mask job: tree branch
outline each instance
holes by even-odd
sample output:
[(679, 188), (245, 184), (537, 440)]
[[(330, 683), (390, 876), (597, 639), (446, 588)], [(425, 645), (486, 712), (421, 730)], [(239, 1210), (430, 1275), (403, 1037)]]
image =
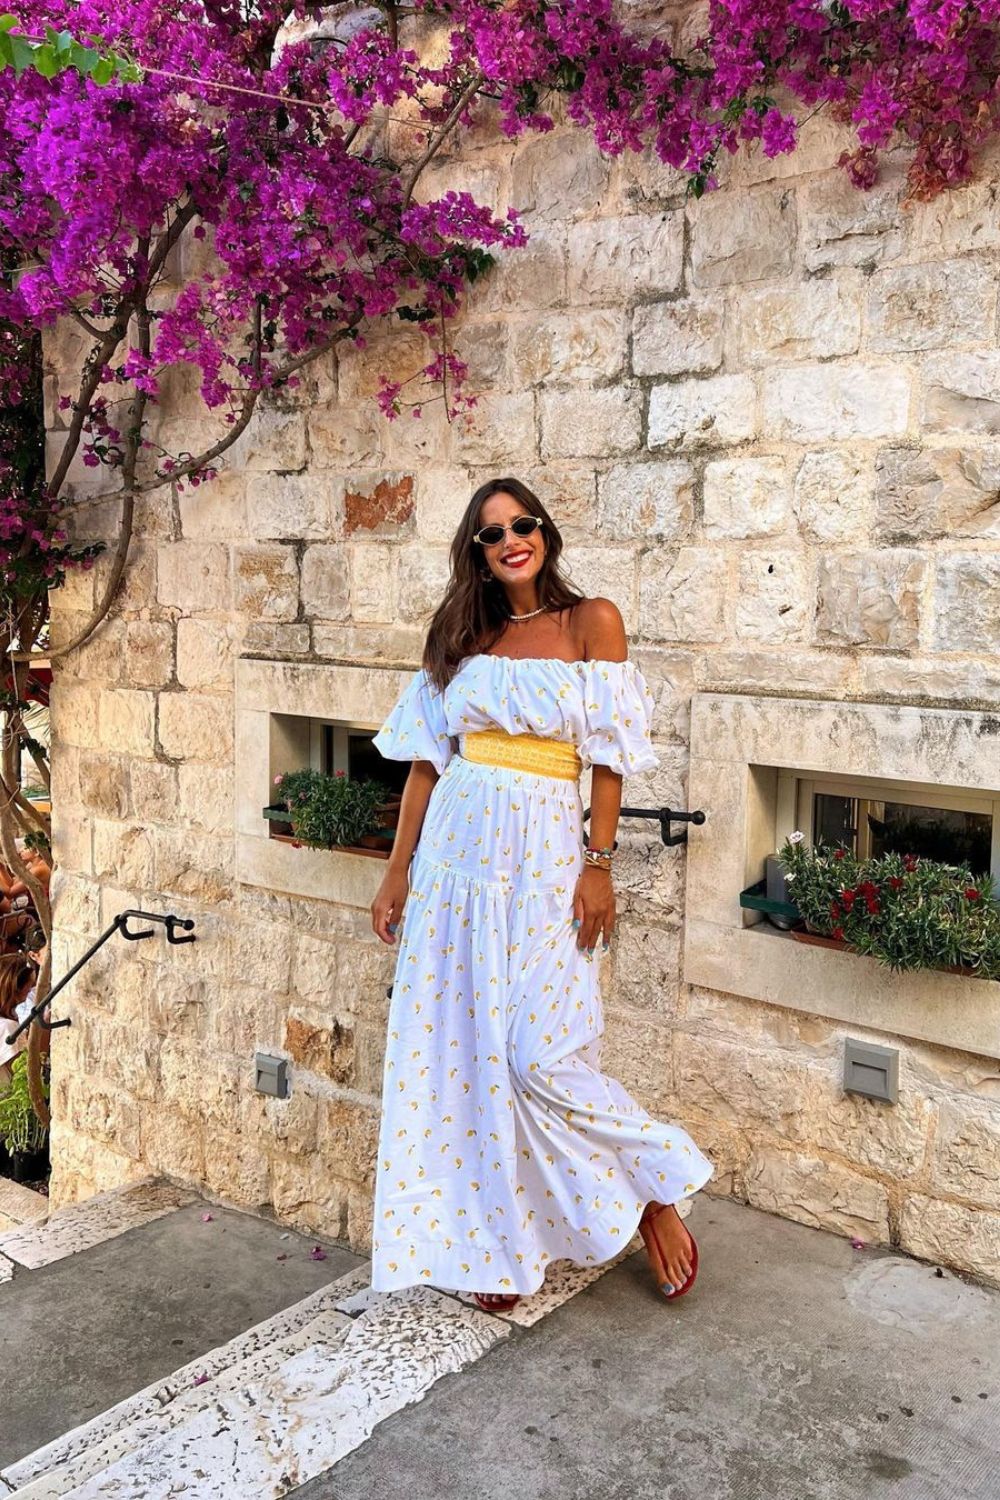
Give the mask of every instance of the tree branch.
[(412, 169), (405, 185), (402, 200), (402, 212), (408, 208), (417, 182), (422, 172), (437, 153), (485, 80), (481, 74), (477, 74), (462, 92), (446, 118), (439, 132), (432, 140)]

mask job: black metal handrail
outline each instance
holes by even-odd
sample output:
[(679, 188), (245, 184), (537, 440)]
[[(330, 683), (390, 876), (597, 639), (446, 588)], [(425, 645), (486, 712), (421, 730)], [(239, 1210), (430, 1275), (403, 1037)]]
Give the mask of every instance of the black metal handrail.
[[(130, 909), (119, 914), (112, 923), (79, 960), (32, 1010), (8, 1037), (8, 1045), (14, 1041), (36, 1020), (48, 1031), (72, 1025), (70, 1017), (55, 1022), (44, 1019), (43, 1014), (57, 994), (65, 987), (108, 940), (118, 932), (128, 941), (135, 942), (155, 936), (153, 928), (136, 931), (130, 930), (128, 924), (130, 918), (159, 923), (166, 927), (167, 942), (176, 945), (196, 941), (194, 920), (178, 917), (172, 914), (155, 914), (136, 909)], [(178, 929), (187, 935), (177, 936)]]
[[(686, 831), (676, 834), (672, 833), (671, 824), (675, 822), (692, 823), (699, 827), (706, 822), (706, 815), (702, 810), (682, 811), (664, 807), (657, 809), (647, 809), (627, 807), (622, 806), (620, 810), (620, 817), (635, 817), (649, 819), (657, 819), (660, 823), (660, 828), (663, 844), (669, 847), (674, 847), (686, 843), (688, 836)], [(590, 808), (585, 808), (583, 815), (585, 821), (590, 817)], [(618, 848), (616, 839), (613, 847)]]

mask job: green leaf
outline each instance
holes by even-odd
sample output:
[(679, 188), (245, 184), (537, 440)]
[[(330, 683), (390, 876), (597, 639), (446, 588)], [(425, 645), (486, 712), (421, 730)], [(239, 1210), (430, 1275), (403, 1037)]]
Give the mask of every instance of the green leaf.
[(92, 81), (99, 86), (104, 86), (111, 82), (115, 75), (116, 70), (114, 60), (108, 57), (101, 57), (94, 68), (91, 74)]
[(62, 65), (53, 47), (47, 43), (36, 47), (34, 54), (34, 69), (41, 77), (50, 79), (56, 76), (63, 70)]
[(95, 49), (83, 46), (79, 43), (73, 42), (70, 60), (71, 64), (81, 76), (90, 76), (100, 59), (99, 53)]
[(14, 27), (22, 25), (19, 18), (11, 14), (7, 13), (0, 16), (0, 32), (9, 32)]
[(11, 50), (12, 61), (15, 71), (19, 76), (25, 71), (34, 66), (36, 51), (35, 45), (18, 34), (10, 34), (9, 38)]

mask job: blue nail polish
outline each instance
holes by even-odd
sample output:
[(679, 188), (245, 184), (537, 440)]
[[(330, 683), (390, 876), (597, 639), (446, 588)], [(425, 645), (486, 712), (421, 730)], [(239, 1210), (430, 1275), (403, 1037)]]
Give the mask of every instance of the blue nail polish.
[(588, 956), (593, 956), (595, 952), (595, 948), (591, 947), (587, 949)]
[(578, 930), (581, 924), (579, 919), (574, 918), (572, 922), (572, 926), (574, 930)]
[(396, 932), (398, 928), (398, 924), (393, 924), (391, 923), (387, 925), (390, 932)]
[(673, 1284), (664, 1282), (666, 1283), (661, 1284), (661, 1290), (666, 1294), (672, 1293), (674, 1289)]
[(606, 953), (609, 951), (610, 945), (609, 943), (602, 943), (602, 952)]

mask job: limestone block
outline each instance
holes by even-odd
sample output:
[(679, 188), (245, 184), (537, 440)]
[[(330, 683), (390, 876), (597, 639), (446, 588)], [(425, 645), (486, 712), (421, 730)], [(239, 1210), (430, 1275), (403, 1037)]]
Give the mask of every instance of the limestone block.
[(571, 393), (543, 392), (541, 396), (542, 454), (543, 458), (606, 457), (622, 456), (637, 448), (640, 438), (642, 403), (642, 393), (639, 389), (618, 386), (606, 389), (575, 391)]
[(186, 692), (161, 694), (159, 700), (159, 740), (165, 754), (179, 760), (190, 759), (219, 764), (229, 763), (233, 753), (233, 707), (230, 699)]
[(269, 657), (291, 657), (308, 655), (311, 651), (309, 624), (276, 623), (263, 621), (246, 622), (242, 648), (246, 653)]
[(903, 658), (886, 655), (863, 657), (860, 663), (859, 685), (862, 698), (909, 703), (919, 700), (937, 701), (946, 706), (952, 705), (985, 710), (993, 710), (1000, 699), (1000, 668), (991, 660), (959, 660), (938, 655), (914, 655)]
[(680, 967), (680, 934), (678, 928), (656, 927), (622, 918), (617, 922), (612, 944), (613, 978), (612, 998), (614, 1003), (654, 1011), (666, 1017), (676, 1014)]
[(588, 312), (550, 313), (520, 322), (513, 330), (512, 361), (518, 385), (552, 381), (596, 381), (621, 375), (626, 351), (626, 313), (606, 310)]
[(796, 641), (803, 638), (812, 608), (809, 567), (803, 554), (789, 550), (769, 550), (757, 552), (746, 552), (739, 558), (739, 576), (735, 614), (736, 633), (741, 639), (766, 642)]
[(715, 461), (706, 466), (703, 483), (704, 529), (706, 536), (717, 538), (727, 537), (741, 539), (754, 536), (772, 536), (785, 530), (788, 522), (790, 498), (785, 461), (777, 456)]
[(256, 1210), (270, 1206), (270, 1166), (258, 1139), (246, 1139), (225, 1130), (213, 1130), (212, 1135), (212, 1149), (206, 1152), (206, 1169), (205, 1184), (210, 1192), (231, 1203)]
[(250, 471), (272, 471), (289, 472), (303, 469), (307, 461), (306, 424), (304, 412), (295, 409), (287, 410), (259, 403), (250, 424), (237, 441), (231, 453), (231, 461), (235, 467)]
[(905, 432), (908, 422), (911, 378), (907, 369), (897, 365), (880, 365), (859, 361), (843, 361), (835, 363), (764, 371), (762, 378), (762, 430), (769, 436), (796, 441), (815, 442), (853, 438), (887, 437)]
[(120, 753), (152, 758), (154, 750), (154, 737), (155, 695), (148, 691), (125, 689), (109, 689), (101, 692), (99, 700), (98, 719), (101, 744)]
[(834, 544), (861, 540), (867, 533), (871, 523), (874, 483), (870, 461), (851, 449), (807, 453), (802, 460), (794, 480), (793, 507), (805, 540), (819, 544)]
[(149, 1103), (143, 1110), (140, 1122), (141, 1158), (153, 1173), (161, 1173), (182, 1181), (199, 1182), (204, 1180), (206, 1157), (206, 1133), (200, 1123), (181, 1114), (166, 1100), (158, 1106)]
[(994, 655), (1000, 651), (1000, 556), (984, 553), (952, 553), (939, 558), (936, 564), (934, 583), (934, 643), (937, 649)]
[(996, 214), (995, 181), (998, 155), (991, 141), (984, 147), (982, 156), (977, 153), (977, 174), (968, 181), (949, 187), (948, 191), (927, 201), (907, 204), (907, 216), (910, 244), (918, 254), (935, 256), (961, 254), (969, 250), (993, 249), (1000, 245), (1000, 226)]
[(343, 544), (315, 544), (306, 548), (302, 561), (302, 607), (307, 616), (332, 620), (346, 619), (349, 613), (350, 572), (348, 548)]
[(1000, 431), (1000, 353), (994, 351), (937, 355), (927, 360), (922, 371), (923, 400), (921, 418), (926, 427), (939, 431), (964, 431), (993, 434)]
[(821, 558), (819, 565), (815, 639), (820, 643), (866, 645), (908, 649), (917, 643), (919, 632), (921, 596), (927, 565), (919, 553), (902, 549), (841, 554)]
[(354, 1053), (354, 1026), (331, 1017), (326, 1026), (294, 1013), (287, 1017), (283, 1045), (294, 1063), (304, 1070), (320, 1074), (340, 1086), (351, 1086), (355, 1080)]
[(672, 1034), (665, 1016), (648, 1013), (609, 1010), (600, 1055), (602, 1069), (622, 1084), (635, 1099), (657, 1119), (673, 1118), (671, 1082), (672, 1062)]
[(99, 887), (91, 880), (58, 869), (53, 871), (51, 890), (54, 917), (61, 931), (90, 937), (99, 931)]
[(859, 1236), (869, 1243), (888, 1244), (890, 1239), (887, 1192), (880, 1184), (836, 1164), (804, 1155), (756, 1148), (752, 1154), (746, 1173), (746, 1193), (751, 1205), (813, 1227), (824, 1229), (847, 1236)]
[(384, 380), (396, 383), (404, 383), (414, 380), (433, 358), (429, 340), (414, 326), (396, 326), (388, 335), (340, 345), (337, 354), (337, 385), (340, 398), (349, 402), (373, 402)]
[(424, 204), (438, 200), (450, 192), (467, 192), (479, 203), (489, 207), (494, 214), (503, 216), (510, 201), (509, 177), (505, 160), (484, 159), (482, 153), (478, 153), (471, 161), (468, 157), (452, 161), (444, 161), (441, 155), (422, 172), (416, 186), (414, 201)]
[(860, 291), (856, 273), (847, 273), (836, 279), (813, 279), (791, 286), (737, 289), (730, 317), (733, 357), (740, 366), (764, 365), (783, 360), (851, 355), (858, 351), (861, 325)]
[(804, 183), (798, 190), (798, 211), (803, 261), (807, 270), (814, 271), (833, 266), (852, 266), (865, 267), (890, 261), (899, 253), (904, 238), (899, 204), (904, 185), (902, 169), (890, 165), (884, 167), (880, 181), (872, 190), (863, 192), (854, 187), (845, 172), (838, 171)]
[(557, 224), (533, 226), (528, 244), (521, 248), (495, 251), (496, 263), (481, 283), (477, 283), (470, 293), (470, 309), (508, 313), (511, 308), (526, 309), (554, 307), (566, 302), (567, 260), (564, 228)]
[(717, 370), (722, 361), (724, 345), (724, 307), (718, 299), (691, 298), (679, 301), (655, 303), (636, 307), (633, 318), (632, 367), (636, 375), (659, 375), (706, 374)]
[(139, 1119), (140, 1111), (135, 1101), (120, 1093), (111, 1094), (95, 1086), (92, 1079), (78, 1078), (73, 1081), (68, 1100), (68, 1122), (76, 1132), (97, 1140), (111, 1141), (124, 1155), (138, 1157), (140, 1149)]
[(98, 707), (100, 695), (94, 686), (74, 683), (63, 673), (57, 671), (50, 695), (50, 723), (53, 740), (65, 746), (97, 747), (103, 743), (98, 728)]
[(376, 544), (362, 544), (351, 547), (349, 552), (350, 588), (350, 613), (355, 621), (375, 623), (392, 621), (396, 615), (396, 600), (395, 579), (397, 568), (398, 549)]
[(179, 765), (177, 769), (178, 787), (176, 814), (193, 827), (215, 833), (231, 834), (234, 826), (235, 790), (235, 771), (231, 766), (215, 767), (193, 762)]
[(935, 1193), (963, 1198), (986, 1208), (1000, 1209), (1000, 1101), (972, 1099), (956, 1094), (941, 1102), (938, 1126), (932, 1147), (930, 1184)]
[(476, 407), (453, 424), (453, 447), (456, 458), (469, 465), (490, 465), (516, 469), (535, 454), (534, 396), (529, 390), (512, 394), (487, 394), (478, 399)]
[(636, 624), (635, 590), (636, 586), (636, 551), (634, 547), (611, 547), (606, 545), (589, 547), (574, 544), (565, 550), (561, 561), (565, 572), (573, 585), (586, 597), (610, 597), (622, 612), (626, 633), (634, 631)]
[(928, 448), (918, 452), (908, 449), (884, 449), (877, 461), (876, 534), (879, 540), (890, 543), (955, 535), (1000, 536), (1000, 451), (995, 444), (984, 448)]
[(650, 215), (639, 214), (595, 219), (575, 227), (568, 237), (568, 293), (572, 304), (622, 304), (640, 296), (661, 295), (679, 290), (682, 275), (684, 231), (682, 211), (672, 210)]
[(403, 549), (398, 555), (398, 615), (403, 622), (424, 622), (440, 602), (450, 575), (450, 567), (447, 548), (422, 548), (416, 549)]
[(296, 549), (291, 545), (250, 545), (236, 548), (234, 554), (234, 586), (236, 607), (252, 620), (277, 621), (294, 620), (298, 612), (299, 596), (299, 579)]
[(890, 267), (876, 272), (869, 281), (867, 312), (868, 343), (872, 349), (887, 352), (933, 349), (954, 345), (990, 343), (997, 309), (997, 288), (993, 267), (970, 258), (947, 261), (936, 259), (927, 264)]
[(702, 643), (720, 641), (725, 638), (725, 603), (728, 590), (728, 561), (724, 553), (713, 548), (683, 547), (674, 555), (662, 551), (648, 554), (642, 558), (640, 572), (640, 632), (644, 637), (656, 640)]
[(128, 763), (115, 756), (85, 753), (80, 756), (78, 769), (80, 794), (84, 806), (105, 817), (122, 820), (127, 816), (129, 803), (129, 778)]
[(169, 623), (137, 620), (129, 621), (126, 627), (123, 675), (127, 683), (132, 687), (158, 688), (170, 683), (174, 670), (174, 629)]
[(95, 819), (93, 825), (93, 847), (94, 871), (99, 879), (109, 879), (117, 884), (142, 890), (149, 890), (153, 884), (153, 837), (151, 831), (141, 826)]
[(903, 1206), (900, 1227), (900, 1248), (906, 1253), (987, 1279), (993, 1284), (1000, 1285), (1000, 1214), (939, 1200), (923, 1195), (907, 1196)]
[(684, 173), (665, 164), (656, 153), (652, 145), (647, 145), (640, 152), (625, 151), (616, 161), (619, 190), (624, 200), (643, 208), (665, 200), (681, 199), (685, 196), (689, 179)]
[(588, 540), (593, 538), (597, 505), (597, 475), (593, 465), (584, 460), (577, 463), (570, 461), (555, 461), (518, 471), (528, 486), (543, 502), (563, 534), (564, 539)]
[(330, 468), (339, 470), (376, 465), (382, 461), (383, 451), (378, 422), (378, 410), (373, 399), (364, 399), (355, 404), (339, 401), (313, 406), (308, 415), (311, 463), (318, 468)]
[(413, 475), (378, 473), (352, 475), (345, 492), (344, 530), (346, 535), (371, 534), (387, 537), (410, 533), (414, 530), (413, 519), (415, 508)]
[(303, 1157), (274, 1154), (271, 1163), (271, 1200), (275, 1214), (281, 1221), (322, 1233), (334, 1239), (342, 1238), (346, 1230), (348, 1184), (334, 1173), (331, 1162), (318, 1154)]
[(741, 442), (754, 436), (756, 428), (755, 391), (752, 379), (742, 375), (726, 375), (656, 386), (650, 392), (648, 441), (650, 449), (667, 446), (686, 449), (702, 446), (721, 446)]
[(508, 390), (521, 383), (520, 373), (512, 380), (511, 367), (511, 326), (507, 319), (465, 318), (455, 330), (450, 340), (453, 351), (467, 366), (465, 388), (476, 393), (493, 389)]
[(178, 608), (187, 613), (199, 611), (225, 611), (229, 606), (230, 593), (228, 548), (220, 544), (183, 540), (161, 545), (157, 550), (157, 581), (156, 598), (160, 604)]
[(465, 468), (456, 466), (447, 468), (435, 467), (428, 468), (418, 476), (416, 519), (417, 535), (424, 540), (440, 543), (448, 542), (455, 532), (476, 487)]
[(177, 496), (183, 538), (199, 541), (226, 541), (246, 535), (245, 479), (241, 470), (225, 469), (211, 482), (199, 485), (197, 489), (184, 488)]
[(784, 649), (777, 653), (770, 647), (764, 650), (740, 649), (717, 651), (706, 658), (699, 671), (699, 686), (706, 691), (753, 692), (775, 693), (776, 689), (803, 695), (841, 697), (853, 686), (856, 663), (853, 653), (843, 652)]
[(284, 994), (289, 990), (291, 978), (291, 931), (287, 924), (266, 919), (242, 917), (234, 937), (234, 955), (237, 968), (240, 973), (253, 976), (258, 983), (277, 994)]
[(248, 523), (250, 534), (255, 540), (325, 540), (338, 534), (341, 522), (343, 499), (343, 482), (329, 475), (320, 473), (298, 475), (256, 474), (247, 483)]
[(314, 655), (320, 659), (344, 661), (359, 660), (375, 664), (384, 663), (395, 665), (401, 662), (419, 662), (426, 631), (418, 625), (378, 626), (363, 624), (315, 624), (312, 629)]
[(105, 619), (94, 634), (83, 644), (71, 653), (70, 659), (74, 676), (81, 679), (98, 681), (104, 685), (114, 684), (125, 675), (125, 651), (126, 623), (120, 619)]
[(697, 287), (714, 287), (778, 277), (790, 270), (793, 262), (796, 230), (794, 197), (782, 188), (766, 187), (749, 193), (734, 194), (723, 192), (709, 194), (688, 206), (691, 235), (692, 280)]
[(511, 199), (532, 223), (571, 220), (582, 218), (598, 210), (607, 192), (610, 170), (610, 161), (595, 150), (583, 132), (575, 130), (563, 134), (555, 133), (524, 139), (514, 159)]
[(202, 833), (190, 828), (168, 829), (155, 829), (155, 875), (157, 890), (198, 900), (210, 905), (227, 900), (232, 895), (233, 873), (233, 857), (232, 842), (213, 834)]
[[(213, 1050), (240, 1061), (243, 1067), (256, 1050), (272, 1052), (281, 1048), (287, 997), (267, 989), (260, 989), (247, 984), (238, 984), (230, 980), (226, 987), (224, 1004), (213, 1004), (208, 1017), (208, 1043)], [(234, 962), (238, 967), (241, 962), (241, 950), (237, 943), (234, 950)], [(256, 974), (255, 970), (247, 967), (244, 973)]]
[(676, 540), (686, 536), (693, 522), (693, 473), (690, 465), (682, 461), (655, 461), (644, 463), (617, 463), (598, 479), (598, 496), (597, 523), (600, 530), (611, 539), (655, 537)]
[(172, 972), (166, 973), (156, 969), (156, 982), (150, 984), (146, 993), (146, 1027), (154, 1035), (189, 1041), (193, 1045), (202, 1043), (206, 1030), (206, 1017), (209, 1012), (210, 989), (207, 981), (191, 980)]
[[(379, 416), (379, 432), (386, 463), (389, 469), (414, 473), (431, 463), (450, 463), (462, 438), (468, 437), (474, 442), (484, 433), (492, 443), (503, 443), (502, 435), (488, 433), (492, 404), (507, 402), (514, 398), (492, 394), (483, 400), (491, 403), (484, 412), (479, 412), (482, 427), (475, 427), (473, 420), (480, 408), (450, 420), (445, 414), (440, 387), (424, 382), (411, 388), (407, 394), (413, 409), (404, 406), (401, 415), (394, 418)], [(427, 403), (420, 408), (414, 404), (420, 401)]]
[(200, 620), (182, 619), (177, 622), (177, 679), (183, 687), (227, 691), (232, 689), (236, 641), (234, 626), (225, 623)]
[(133, 816), (142, 823), (163, 823), (172, 821), (176, 814), (177, 792), (176, 771), (174, 767), (158, 762), (132, 761), (129, 770)]
[(241, 1131), (250, 1138), (258, 1155), (263, 1155), (263, 1142), (275, 1140), (283, 1152), (295, 1155), (310, 1154), (318, 1148), (318, 1103), (315, 1097), (305, 1092), (304, 1083), (295, 1073), (292, 1092), (287, 1099), (277, 1099), (250, 1092), (242, 1102)]

